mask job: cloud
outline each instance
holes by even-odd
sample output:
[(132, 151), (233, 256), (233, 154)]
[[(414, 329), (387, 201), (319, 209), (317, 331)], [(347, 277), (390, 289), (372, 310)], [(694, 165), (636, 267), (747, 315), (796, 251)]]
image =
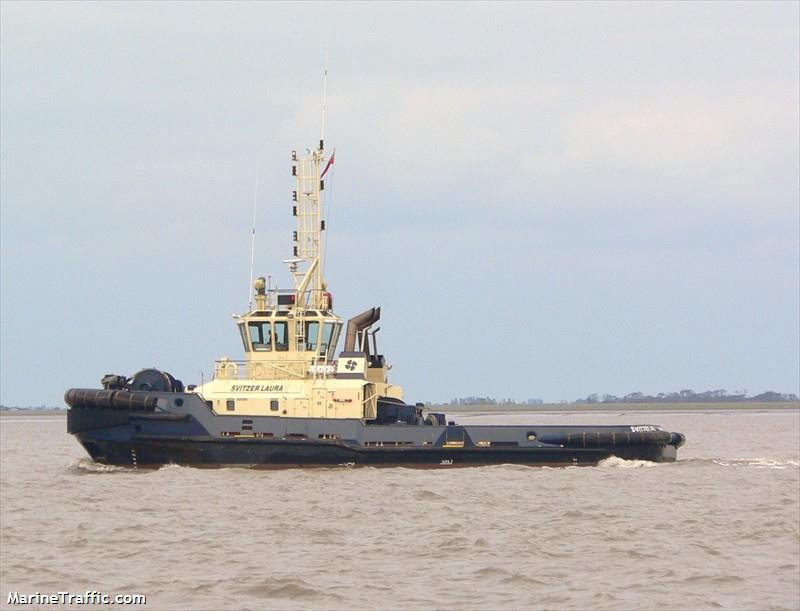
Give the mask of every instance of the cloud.
[[(442, 83), (387, 88), (377, 85), (337, 91), (329, 101), (329, 143), (339, 146), (340, 169), (351, 178), (350, 187), (375, 195), (353, 203), (367, 207), (376, 205), (375, 198), (389, 189), (406, 197), (413, 210), (430, 206), (476, 211), (490, 204), (501, 205), (512, 212), (526, 214), (533, 209), (644, 210), (668, 212), (687, 208), (694, 214), (718, 213), (781, 216), (795, 209), (798, 195), (794, 169), (800, 161), (796, 85), (782, 82), (767, 90), (744, 91), (732, 85), (676, 92), (669, 96), (648, 94), (637, 99), (619, 98), (615, 91), (598, 92), (590, 102), (580, 99), (580, 88), (540, 83), (472, 86)], [(312, 128), (319, 100), (309, 96), (298, 112), (295, 120)]]
[[(331, 280), (344, 316), (375, 300), (387, 305), (386, 349), (424, 398), (447, 398), (474, 383), (476, 369), (499, 387), (471, 391), (573, 397), (577, 370), (588, 390), (604, 391), (611, 377), (650, 378), (656, 390), (679, 388), (691, 374), (717, 385), (797, 391), (798, 39), (798, 3), (647, 3), (323, 4), (1, 3), (0, 40), (2, 244), (3, 400), (28, 401), (31, 387), (58, 401), (62, 387), (43, 388), (34, 375), (42, 366), (90, 383), (114, 361), (132, 367), (162, 359), (175, 374), (206, 367), (230, 331), (223, 318), (241, 305), (249, 261), (249, 232), (254, 182), (259, 181), (257, 270), (277, 271), (291, 244), (289, 151), (317, 144), (326, 40), (331, 39), (326, 142), (337, 147), (337, 163), (328, 181)], [(629, 358), (624, 369), (614, 367), (621, 345), (637, 356), (652, 352), (641, 331), (654, 329), (663, 349), (649, 359)], [(483, 356), (500, 350), (514, 368), (480, 369)], [(125, 347), (109, 345), (107, 332), (119, 320), (128, 331)], [(685, 366), (682, 344), (695, 335), (698, 367)], [(70, 350), (89, 344), (109, 349), (71, 359)], [(166, 330), (193, 343), (160, 344)], [(463, 338), (483, 331), (480, 352)], [(45, 343), (59, 363), (40, 363)], [(61, 309), (41, 287), (56, 291)]]

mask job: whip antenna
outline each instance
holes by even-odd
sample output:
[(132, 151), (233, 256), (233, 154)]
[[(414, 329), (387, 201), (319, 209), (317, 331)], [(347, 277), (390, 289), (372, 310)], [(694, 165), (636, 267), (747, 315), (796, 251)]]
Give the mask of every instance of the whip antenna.
[(324, 142), (325, 122), (327, 91), (328, 68), (329, 62), (330, 30), (328, 33), (328, 39), (326, 44), (325, 61), (325, 65), (323, 81), (323, 94), (322, 99), (321, 122), (321, 128), (320, 143)]
[(253, 303), (252, 298), (253, 293), (252, 289), (254, 281), (254, 259), (256, 235), (256, 216), (257, 206), (258, 184), (258, 175), (257, 173), (254, 191), (252, 220), (251, 243), (250, 274), (248, 289), (248, 309), (252, 310)]

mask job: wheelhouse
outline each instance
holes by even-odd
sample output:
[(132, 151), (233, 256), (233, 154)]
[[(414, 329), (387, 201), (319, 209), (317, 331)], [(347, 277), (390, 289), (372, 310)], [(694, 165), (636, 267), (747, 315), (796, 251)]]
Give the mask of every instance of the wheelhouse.
[(342, 321), (335, 315), (328, 311), (312, 310), (295, 311), (277, 309), (255, 312), (242, 317), (237, 322), (247, 360), (265, 360), (290, 355), (294, 358), (317, 362), (334, 360), (336, 347), (342, 328)]

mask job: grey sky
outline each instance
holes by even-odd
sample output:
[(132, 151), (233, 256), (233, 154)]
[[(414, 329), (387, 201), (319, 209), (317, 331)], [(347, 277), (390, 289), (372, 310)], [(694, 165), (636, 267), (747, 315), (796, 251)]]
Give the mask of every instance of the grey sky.
[(289, 281), (279, 261), (289, 255), (291, 230), (289, 150), (312, 146), (318, 140), (324, 52), (330, 39), (330, 71), (326, 141), (338, 151), (332, 181), (327, 274), (339, 314), (346, 318), (372, 305), (383, 305), (382, 346), (410, 401), (470, 395), (557, 400), (604, 392), (728, 389), (800, 391), (799, 64), (798, 3), (531, 4), (1, 3), (0, 42), (2, 281), (0, 401), (13, 405), (59, 404), (65, 387), (96, 386), (102, 374), (158, 365), (191, 384), (210, 374), (215, 357), (242, 355), (230, 314), (246, 309), (253, 190), (259, 182), (257, 270)]

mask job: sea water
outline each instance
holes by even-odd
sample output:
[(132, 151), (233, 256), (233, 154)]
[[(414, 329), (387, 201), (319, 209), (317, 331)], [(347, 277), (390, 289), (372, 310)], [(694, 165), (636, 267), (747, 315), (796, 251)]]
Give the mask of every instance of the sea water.
[(13, 595), (99, 592), (108, 596), (142, 594), (148, 602), (122, 608), (169, 609), (359, 608), (569, 609), (800, 609), (800, 414), (797, 410), (669, 412), (449, 415), (464, 423), (658, 424), (688, 436), (675, 464), (609, 459), (597, 467), (544, 468), (507, 465), (429, 470), (401, 468), (334, 468), (299, 470), (202, 469), (172, 466), (147, 471), (94, 464), (67, 431), (64, 416), (6, 416), (0, 422), (0, 609), (25, 608), (13, 602)]

